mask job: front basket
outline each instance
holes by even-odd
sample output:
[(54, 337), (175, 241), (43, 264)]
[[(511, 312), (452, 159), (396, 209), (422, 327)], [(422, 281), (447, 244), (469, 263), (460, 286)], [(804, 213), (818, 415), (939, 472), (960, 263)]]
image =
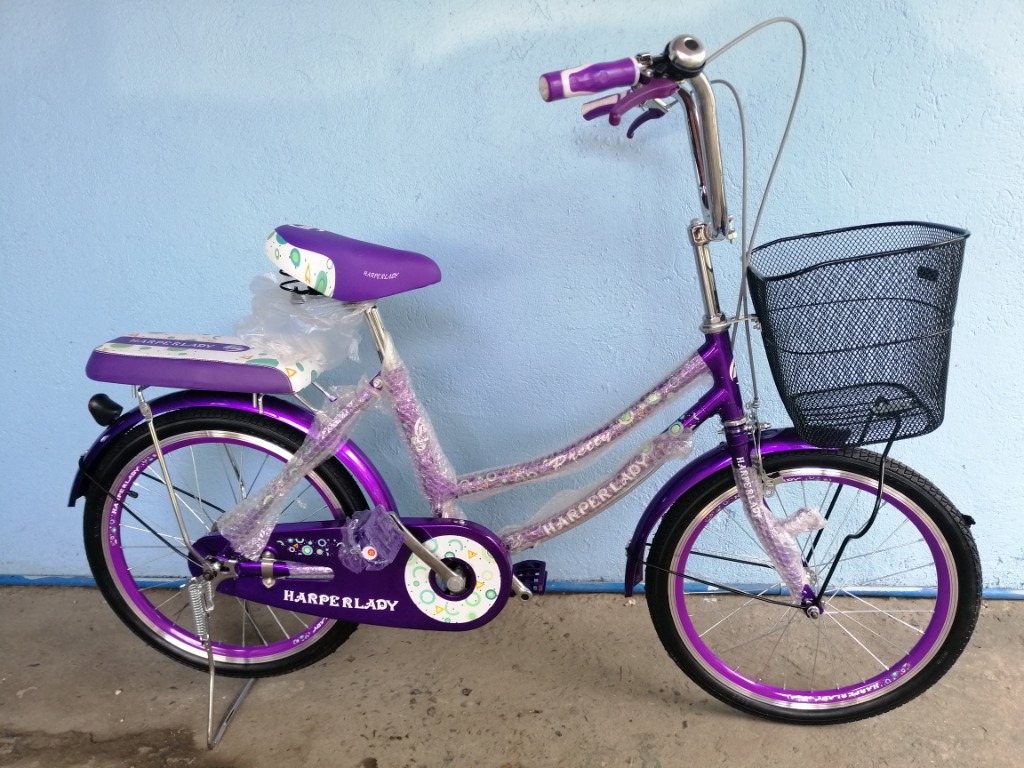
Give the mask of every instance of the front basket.
[(748, 277), (753, 303), (761, 324), (766, 353), (779, 393), (802, 439), (820, 447), (837, 447), (868, 444), (923, 435), (937, 428), (943, 419), (952, 327), (967, 230), (922, 222), (896, 222), (835, 230), (775, 240), (752, 251)]

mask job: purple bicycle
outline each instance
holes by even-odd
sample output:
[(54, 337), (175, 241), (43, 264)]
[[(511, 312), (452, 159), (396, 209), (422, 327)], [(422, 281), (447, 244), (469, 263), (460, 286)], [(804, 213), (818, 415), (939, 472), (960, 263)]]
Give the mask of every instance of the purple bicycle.
[[(795, 723), (842, 723), (889, 711), (922, 693), (951, 667), (971, 637), (979, 609), (982, 579), (970, 523), (930, 481), (887, 456), (893, 441), (932, 431), (942, 422), (952, 323), (967, 231), (923, 222), (901, 222), (802, 235), (743, 250), (744, 278), (756, 312), (723, 313), (712, 268), (711, 244), (736, 236), (726, 205), (714, 88), (703, 71), (710, 57), (699, 40), (684, 34), (662, 52), (546, 74), (539, 84), (545, 101), (621, 88), (625, 92), (585, 104), (583, 116), (617, 125), (629, 110), (643, 108), (629, 131), (678, 107), (689, 132), (702, 214), (689, 228), (704, 309), (701, 348), (607, 423), (569, 446), (512, 466), (460, 475), (450, 467), (377, 307), (379, 299), (439, 282), (440, 270), (430, 258), (305, 227), (279, 226), (266, 241), (266, 254), (287, 279), (271, 289), (301, 316), (327, 320), (329, 332), (365, 321), (381, 359), (380, 371), (352, 388), (324, 387), (317, 377), (335, 361), (321, 349), (304, 346), (305, 335), (133, 333), (95, 349), (86, 368), (91, 379), (131, 385), (138, 405), (126, 412), (104, 394), (90, 400), (90, 411), (105, 431), (81, 459), (70, 502), (85, 497), (84, 540), (96, 583), (118, 616), (145, 642), (187, 666), (249, 679), (288, 672), (324, 659), (351, 635), (358, 623), (443, 631), (474, 630), (495, 618), (511, 598), (526, 599), (545, 590), (546, 565), (512, 557), (597, 516), (669, 461), (681, 462), (691, 449), (693, 431), (714, 418), (725, 436), (717, 447), (687, 462), (651, 499), (626, 549), (625, 595), (644, 582), (651, 618), (668, 653), (690, 678), (713, 696), (748, 713)], [(604, 479), (565, 500), (559, 495), (528, 522), (498, 533), (465, 518), (459, 502), (575, 470), (672, 405), (689, 389), (695, 402)], [(430, 511), (421, 517), (403, 515), (372, 461), (347, 437), (354, 421), (370, 407), (392, 409)], [(769, 429), (742, 396), (733, 355), (734, 332), (758, 322), (772, 374), (795, 428)], [(151, 385), (179, 390), (147, 401), (143, 390)], [(321, 408), (307, 401), (319, 388), (325, 397)], [(884, 443), (881, 455), (861, 448)]]

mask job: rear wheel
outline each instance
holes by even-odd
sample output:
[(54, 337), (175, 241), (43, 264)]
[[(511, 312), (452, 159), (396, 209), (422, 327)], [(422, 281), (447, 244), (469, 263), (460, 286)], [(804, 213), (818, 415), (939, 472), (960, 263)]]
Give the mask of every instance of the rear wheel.
[[(190, 578), (187, 555), (147, 429), (143, 424), (114, 440), (93, 477), (98, 481), (87, 493), (84, 520), (86, 550), (93, 575), (106, 600), (126, 625), (147, 643), (184, 664), (206, 670), (208, 653), (197, 635), (185, 582)], [(302, 443), (304, 435), (288, 426), (265, 417), (223, 409), (205, 408), (176, 411), (156, 418), (156, 426), (178, 502), (192, 542), (207, 534), (221, 515), (271, 480)], [(357, 625), (274, 608), (214, 592), (214, 609), (208, 622), (218, 674), (253, 677), (280, 674), (306, 666), (327, 656), (351, 635)], [(341, 464), (333, 457), (308, 475), (289, 495), (281, 522), (339, 520), (367, 506), (357, 484)]]
[[(646, 578), (649, 608), (659, 636), (673, 659), (701, 688), (734, 707), (772, 719), (800, 723), (841, 723), (879, 714), (907, 702), (935, 683), (960, 655), (972, 634), (980, 604), (981, 576), (977, 550), (962, 516), (929, 481), (897, 462), (888, 461), (879, 514), (861, 538), (850, 540), (837, 563), (840, 544), (866, 526), (875, 503), (881, 457), (868, 451), (852, 450), (841, 453), (808, 451), (765, 456), (764, 471), (777, 482), (765, 501), (776, 516), (789, 516), (802, 507), (815, 507), (829, 520), (824, 530), (798, 536), (813, 586), (821, 595), (823, 614), (812, 619), (788, 593), (746, 519), (731, 470), (716, 473), (677, 501), (661, 523), (650, 550)], [(822, 594), (821, 583), (835, 564), (835, 570)]]

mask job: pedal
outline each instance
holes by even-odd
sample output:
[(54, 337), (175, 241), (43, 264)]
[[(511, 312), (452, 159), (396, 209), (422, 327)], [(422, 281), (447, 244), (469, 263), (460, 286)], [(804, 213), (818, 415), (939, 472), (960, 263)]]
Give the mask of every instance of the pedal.
[(535, 595), (543, 594), (546, 590), (547, 575), (546, 562), (538, 560), (525, 560), (513, 565), (512, 572), (514, 577)]

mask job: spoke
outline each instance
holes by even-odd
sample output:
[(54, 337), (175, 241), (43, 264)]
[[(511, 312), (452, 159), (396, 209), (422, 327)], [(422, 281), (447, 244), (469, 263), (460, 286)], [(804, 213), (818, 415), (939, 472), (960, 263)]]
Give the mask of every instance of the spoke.
[(184, 559), (189, 560), (190, 558), (187, 553), (179, 549), (166, 539), (171, 538), (169, 534), (163, 534), (159, 532), (145, 520), (132, 510), (124, 503), (120, 501), (122, 509), (126, 512), (149, 532), (156, 536), (159, 541), (176, 554)]
[(817, 631), (815, 635), (815, 643), (814, 654), (812, 663), (811, 676), (809, 687), (809, 690), (815, 690), (814, 685), (815, 678), (817, 667), (820, 646), (822, 635), (822, 623), (817, 621)]
[(882, 671), (888, 670), (890, 667), (883, 662), (869, 649), (848, 629), (832, 614), (827, 612), (823, 615), (827, 617), (847, 635), (851, 639), (867, 653), (880, 667)]
[(176, 594), (182, 584), (182, 577), (169, 577), (157, 583), (153, 583), (139, 588), (139, 593), (144, 593), (155, 590), (172, 589)]
[(236, 598), (241, 606), (243, 615), (243, 625), (246, 618), (255, 631), (258, 638), (263, 644), (265, 646), (269, 644), (259, 627), (256, 623), (249, 608), (249, 602)]
[(740, 611), (746, 608), (753, 603), (758, 602), (757, 598), (764, 595), (764, 593), (778, 586), (781, 582), (772, 587), (768, 587), (756, 596), (752, 596), (745, 602), (720, 619), (714, 624), (703, 631), (699, 635), (702, 639), (708, 634), (722, 624), (727, 621)]
[[(310, 483), (307, 476), (307, 482), (302, 491), (293, 498), (282, 510), (279, 517), (283, 517), (288, 510), (299, 501), (313, 487)], [(302, 522), (309, 519), (308, 517), (298, 522)]]
[[(173, 487), (180, 501), (183, 495), (193, 499), (199, 501), (202, 512), (212, 527), (213, 521), (205, 511), (205, 507), (209, 507), (222, 514), (226, 511), (222, 508), (208, 501), (203, 501), (198, 494), (193, 494), (186, 490), (175, 485)], [(142, 477), (152, 480), (164, 486), (163, 478), (147, 473), (143, 473)], [(164, 490), (157, 491), (140, 485), (149, 493), (158, 493), (163, 495), (167, 492)], [(197, 489), (198, 487), (198, 478), (197, 480)]]
[[(759, 550), (767, 556), (763, 546), (749, 526), (749, 521), (740, 501), (736, 501), (740, 506), (738, 511), (731, 506), (725, 510), (725, 516), (729, 523), (736, 528)], [(741, 518), (748, 525), (742, 525), (738, 522), (737, 517)], [(731, 538), (727, 533), (723, 532), (723, 538)]]
[[(884, 610), (865, 599), (857, 595), (849, 593), (845, 593), (851, 598), (856, 600), (868, 606), (873, 610), (869, 611), (845, 611), (837, 607), (833, 610), (838, 610), (841, 614), (866, 613), (882, 614), (916, 632), (923, 636), (924, 631), (905, 621), (896, 616), (891, 612)], [(910, 612), (934, 614), (934, 609), (930, 610), (923, 609), (918, 611), (900, 611), (903, 612)], [(827, 601), (827, 607), (831, 609), (835, 594)]]
[(783, 612), (764, 632), (734, 645), (720, 652), (716, 651), (715, 654), (721, 658), (724, 654), (729, 653), (771, 636), (774, 632), (778, 631), (777, 627), (785, 621), (787, 612)]
[(165, 605), (176, 598), (180, 597), (179, 592), (175, 591), (168, 597), (159, 604), (154, 605), (154, 609), (159, 610)]
[(239, 495), (236, 500), (246, 499), (248, 495), (248, 490), (244, 482), (242, 474), (230, 450), (227, 442), (221, 444), (227, 457), (228, 461), (235, 476), (238, 485)]
[(136, 563), (128, 567), (128, 572), (133, 573), (137, 569), (144, 568), (152, 563), (160, 561), (167, 557), (167, 551), (161, 551), (161, 553), (157, 556), (139, 563)]
[[(889, 640), (848, 613), (840, 609), (836, 609), (832, 612), (836, 613), (848, 619), (893, 648), (902, 653), (904, 650), (895, 643)], [(918, 633), (923, 635), (923, 632)]]
[(197, 463), (195, 457), (193, 445), (188, 445), (189, 453), (193, 466), (193, 473), (195, 484), (196, 494), (196, 498), (199, 503), (200, 510), (202, 511), (208, 522), (207, 531), (211, 530), (214, 524), (212, 518), (206, 514), (204, 504), (201, 495), (201, 490), (202, 486), (199, 480)]
[(264, 454), (263, 459), (250, 484), (252, 487), (256, 487), (259, 478), (270, 457), (270, 454)]
[[(872, 548), (872, 550), (858, 555), (844, 557), (843, 564), (874, 556), (884, 553), (925, 543), (922, 537), (918, 539), (893, 545), (886, 548), (876, 549)], [(817, 562), (814, 567), (819, 568), (823, 567), (831, 563), (831, 560)]]
[(179, 620), (182, 614), (190, 607), (190, 601), (185, 601), (181, 608), (176, 611), (173, 616), (169, 615), (167, 617), (175, 624), (182, 626)]
[[(840, 612), (845, 615), (850, 614), (875, 614), (884, 613), (885, 615), (904, 614), (933, 614), (935, 610), (921, 609), (902, 609), (880, 610), (879, 609), (871, 610), (864, 609), (862, 610), (841, 610)], [(850, 593), (847, 597), (859, 599), (857, 595)]]
[[(860, 497), (858, 489), (854, 488), (850, 488), (851, 493), (847, 497), (848, 500), (838, 517), (837, 521), (830, 518), (829, 524), (824, 530), (829, 531), (830, 534), (827, 546), (823, 548), (823, 552), (831, 552), (847, 527), (846, 523), (855, 512)], [(884, 506), (888, 502), (883, 502)]]
[(739, 557), (729, 556), (722, 553), (718, 553), (707, 551), (701, 551), (691, 550), (691, 556), (696, 556), (705, 557), (709, 559), (719, 560), (774, 570), (774, 566), (768, 561), (762, 561), (751, 559), (752, 556), (746, 555)]
[[(779, 633), (771, 652), (765, 660), (757, 679), (764, 679), (764, 674), (776, 652), (783, 637), (788, 630), (797, 615), (797, 611), (792, 611), (784, 626)], [(785, 685), (783, 681), (783, 689)]]
[(280, 620), (279, 620), (275, 611), (271, 607), (265, 606), (268, 612), (281, 631), (283, 638), (287, 639), (291, 636), (284, 627)]
[[(183, 497), (187, 496), (193, 499), (197, 499), (198, 497), (188, 492), (183, 491), (177, 485), (172, 485), (175, 497), (182, 504), (208, 533), (212, 525), (212, 521), (204, 512), (202, 518), (196, 511)], [(147, 478), (158, 482), (166, 488), (164, 481), (160, 478), (155, 476), (144, 474), (143, 476)], [(147, 491), (155, 493), (154, 489), (147, 489)], [(159, 493), (166, 495), (166, 490)], [(203, 517), (207, 518), (204, 521)]]
[[(839, 678), (839, 670), (840, 666), (846, 666), (853, 674), (855, 678), (859, 676), (857, 670), (853, 668), (848, 655), (839, 652), (833, 639), (832, 634), (828, 628), (832, 625), (828, 622), (823, 622), (819, 617), (819, 632), (821, 637), (824, 638), (829, 650), (830, 667), (832, 671), (833, 689), (838, 689), (843, 686)], [(844, 663), (842, 664), (837, 664), (837, 659)]]
[[(129, 525), (122, 523), (120, 527), (122, 531), (127, 530), (149, 533), (153, 533), (152, 529)], [(147, 545), (137, 544), (124, 545), (122, 542), (122, 549), (137, 549), (154, 548), (160, 545), (154, 544)], [(167, 533), (161, 533), (160, 536), (164, 540), (164, 544), (168, 540), (175, 541), (184, 544), (184, 540), (177, 536)]]
[[(807, 546), (802, 552), (804, 562), (810, 564), (815, 550), (825, 530), (828, 526), (835, 505), (842, 489), (841, 485), (837, 486), (835, 494), (830, 502), (826, 507), (826, 500), (834, 484), (833, 482), (829, 481), (822, 495), (822, 497), (817, 508), (819, 511), (824, 510), (824, 517), (826, 524), (824, 527), (815, 531), (813, 536), (808, 537)], [(804, 487), (804, 496), (806, 504), (806, 482), (800, 484)]]
[[(870, 585), (896, 576), (900, 576), (905, 574), (924, 569), (930, 569), (934, 567), (931, 562), (916, 566), (900, 571), (887, 574), (846, 587), (837, 588), (838, 591), (848, 592), (848, 590)], [(836, 595), (836, 592), (831, 593)]]

